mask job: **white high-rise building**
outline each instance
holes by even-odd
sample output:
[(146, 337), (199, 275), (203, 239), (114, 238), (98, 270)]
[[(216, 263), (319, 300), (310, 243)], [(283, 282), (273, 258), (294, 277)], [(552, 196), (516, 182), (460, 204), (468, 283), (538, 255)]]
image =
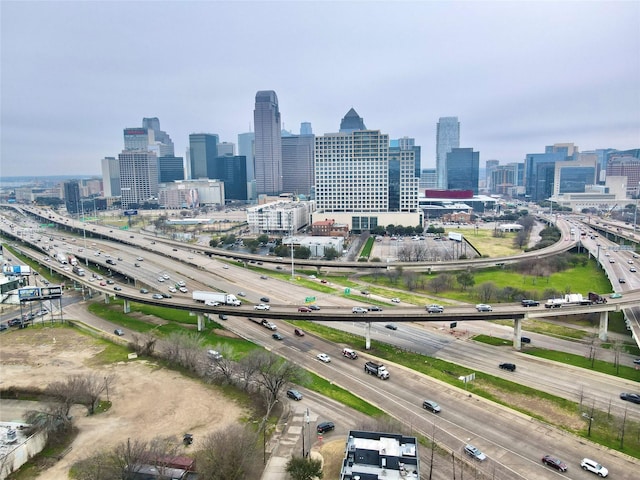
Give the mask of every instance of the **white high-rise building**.
[(106, 157), (101, 160), (101, 165), (103, 181), (103, 197), (113, 197), (120, 196), (120, 179), (119, 160), (114, 157)]
[(135, 207), (149, 200), (157, 198), (158, 190), (158, 161), (155, 153), (145, 150), (124, 150), (119, 156), (120, 183), (122, 207), (125, 209)]

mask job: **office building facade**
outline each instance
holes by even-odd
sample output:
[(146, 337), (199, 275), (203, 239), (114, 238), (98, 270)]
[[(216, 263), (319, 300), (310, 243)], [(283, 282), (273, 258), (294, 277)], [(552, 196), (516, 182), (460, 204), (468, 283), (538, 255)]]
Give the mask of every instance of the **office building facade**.
[(158, 193), (158, 160), (155, 153), (144, 150), (132, 151), (134, 150), (126, 150), (118, 155), (119, 165), (121, 189), (121, 201), (123, 209), (134, 208), (138, 208), (146, 202), (155, 201)]
[(255, 175), (257, 194), (278, 195), (283, 192), (282, 177), (281, 120), (277, 96), (274, 91), (258, 91), (255, 98), (254, 122), (255, 132)]
[(441, 117), (437, 124), (436, 155), (437, 189), (447, 189), (447, 167), (446, 163), (447, 159), (447, 154), (454, 148), (459, 148), (460, 144), (460, 124), (457, 117)]
[(245, 202), (249, 199), (248, 194), (249, 191), (246, 172), (246, 158), (243, 156), (236, 156), (229, 155), (219, 157), (208, 162), (207, 177), (211, 179), (217, 179), (224, 183), (225, 201), (233, 200)]
[(309, 197), (311, 193), (314, 182), (314, 155), (315, 137), (312, 135), (293, 135), (282, 138), (283, 192)]
[(106, 197), (115, 197), (120, 195), (120, 182), (119, 161), (114, 157), (106, 157), (101, 160), (101, 166), (103, 182), (103, 195)]
[(158, 179), (159, 183), (171, 182), (185, 179), (184, 162), (183, 157), (167, 156), (163, 156), (158, 158)]
[(80, 188), (79, 181), (74, 180), (70, 181), (64, 182), (63, 187), (65, 204), (68, 214), (78, 214), (81, 210), (80, 201)]
[(191, 179), (207, 179), (207, 168), (208, 162), (213, 160), (218, 157), (218, 152), (217, 148), (219, 141), (218, 135), (205, 133), (194, 133), (189, 135), (189, 148), (190, 170)]
[(546, 200), (553, 195), (555, 175), (555, 163), (559, 161), (566, 161), (575, 160), (574, 156), (579, 150), (572, 144), (553, 144), (555, 145), (545, 147), (545, 152), (537, 154), (527, 154), (525, 158), (525, 170), (524, 174), (525, 194), (529, 201), (538, 202)]
[(446, 166), (447, 190), (472, 190), (474, 195), (478, 195), (479, 171), (479, 153), (470, 148), (453, 148), (446, 156)]

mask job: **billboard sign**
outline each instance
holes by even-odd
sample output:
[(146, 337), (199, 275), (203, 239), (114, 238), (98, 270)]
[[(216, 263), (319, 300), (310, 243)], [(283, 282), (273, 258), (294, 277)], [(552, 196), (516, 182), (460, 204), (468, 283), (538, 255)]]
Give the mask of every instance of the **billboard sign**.
[(27, 287), (18, 289), (18, 296), (20, 302), (26, 301), (41, 300), (45, 299), (58, 298), (62, 296), (62, 292), (63, 290), (62, 286), (51, 286), (49, 287)]
[(134, 209), (127, 209), (129, 210), (125, 210), (124, 213), (125, 216), (131, 216), (138, 215), (138, 210)]

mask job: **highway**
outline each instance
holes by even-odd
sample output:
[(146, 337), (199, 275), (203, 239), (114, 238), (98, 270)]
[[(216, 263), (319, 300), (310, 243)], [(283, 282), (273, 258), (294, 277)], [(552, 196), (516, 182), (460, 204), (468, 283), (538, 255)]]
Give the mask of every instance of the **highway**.
[[(289, 325), (279, 322), (279, 330), (285, 334), (285, 341), (276, 344), (270, 337), (271, 332), (246, 320), (247, 309), (243, 308), (233, 312), (243, 314), (230, 317), (225, 326), (323, 375), (413, 425), (427, 436), (432, 434), (434, 415), (425, 414), (420, 407), (421, 400), (426, 394), (443, 405), (443, 411), (436, 422), (436, 438), (455, 451), (460, 451), (462, 442), (471, 441), (489, 455), (490, 461), (481, 465), (487, 473), (496, 472), (495, 478), (554, 478), (557, 474), (540, 465), (539, 458), (543, 453), (553, 453), (569, 463), (571, 468), (564, 478), (589, 478), (575, 466), (575, 461), (588, 454), (603, 462), (617, 478), (634, 478), (630, 472), (637, 472), (637, 463), (616, 454), (612, 455), (534, 420), (476, 398), (470, 398), (462, 391), (392, 365), (388, 366), (393, 376), (387, 383), (367, 376), (361, 371), (362, 361), (351, 362), (339, 356), (339, 347), (308, 335), (302, 340), (296, 339)], [(633, 387), (629, 382), (580, 370), (580, 382), (575, 382), (576, 372), (566, 365), (550, 366), (548, 362), (532, 359), (516, 352), (501, 350), (497, 359), (495, 348), (473, 342), (453, 340), (445, 333), (419, 325), (402, 324), (397, 332), (391, 332), (380, 326), (373, 328), (374, 336), (414, 348), (424, 345), (430, 354), (482, 371), (505, 377), (576, 401), (576, 389), (588, 387), (594, 401), (603, 404), (611, 400), (615, 409), (636, 407), (617, 400), (613, 403), (612, 394)], [(113, 257), (123, 259), (117, 264), (136, 279), (126, 291), (134, 293), (141, 283), (166, 288), (157, 280), (159, 272), (165, 272), (173, 279), (184, 278), (190, 290), (213, 285), (229, 292), (245, 291), (250, 302), (257, 303), (262, 295), (269, 295), (272, 303), (289, 309), (301, 304), (309, 289), (269, 277), (265, 280), (258, 274), (238, 265), (223, 262), (169, 246), (156, 244), (159, 254), (102, 241), (88, 247), (99, 249)], [(355, 303), (339, 294), (314, 294), (323, 311), (333, 312), (332, 307), (350, 306)], [(515, 358), (519, 369), (513, 374), (496, 369), (497, 363), (509, 360)], [(339, 325), (343, 328), (363, 332), (362, 319), (351, 319)], [(335, 361), (327, 365), (315, 361), (315, 354), (321, 351), (331, 354)], [(380, 314), (367, 314), (368, 321), (375, 315), (383, 321), (389, 321), (389, 308)], [(400, 306), (405, 311), (414, 310), (425, 316), (423, 307)], [(447, 311), (468, 311), (473, 307), (447, 307)], [(177, 294), (171, 300), (182, 298), (186, 304), (190, 296)], [(141, 254), (144, 259), (135, 267), (136, 259)], [(108, 292), (110, 287), (98, 288)]]

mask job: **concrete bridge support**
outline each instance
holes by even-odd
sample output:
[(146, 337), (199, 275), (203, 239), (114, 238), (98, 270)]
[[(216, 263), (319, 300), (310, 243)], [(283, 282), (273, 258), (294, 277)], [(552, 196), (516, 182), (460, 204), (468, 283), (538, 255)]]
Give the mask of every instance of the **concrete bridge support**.
[(517, 350), (521, 350), (522, 345), (521, 340), (521, 323), (522, 319), (514, 319), (514, 333), (513, 344), (515, 349)]
[(131, 309), (129, 300), (125, 299), (124, 298), (123, 307), (123, 312), (126, 314), (130, 313)]
[(105, 294), (105, 304), (109, 304), (110, 302), (110, 298), (109, 294)]
[(203, 314), (202, 313), (198, 313), (197, 316), (197, 330), (198, 332), (202, 332), (204, 330), (205, 324), (205, 319)]
[(366, 322), (365, 325), (365, 349), (368, 350), (371, 348), (371, 322)]
[(599, 333), (599, 339), (603, 341), (607, 341), (608, 319), (608, 312), (606, 311), (602, 311), (601, 313), (600, 311)]

